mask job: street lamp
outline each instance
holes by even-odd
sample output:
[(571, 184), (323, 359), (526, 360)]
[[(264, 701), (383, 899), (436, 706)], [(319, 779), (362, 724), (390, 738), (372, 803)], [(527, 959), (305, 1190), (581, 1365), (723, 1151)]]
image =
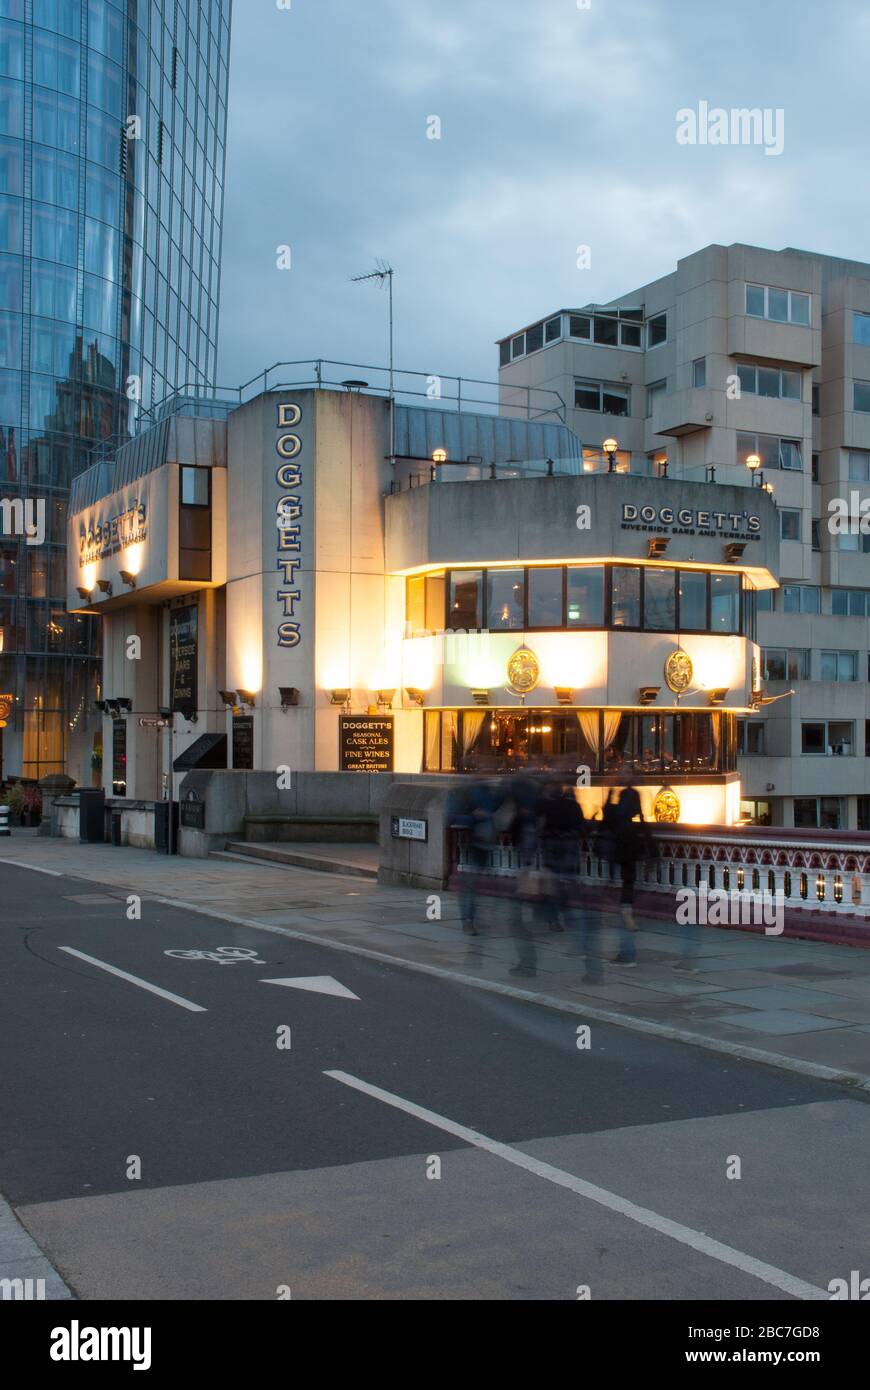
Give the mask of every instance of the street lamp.
[(756, 453), (749, 454), (745, 461), (747, 467), (750, 471), (752, 481), (750, 486), (755, 486), (755, 478), (757, 473), (759, 480), (759, 486), (761, 486), (761, 480), (763, 476), (759, 471), (761, 464), (761, 457)]
[(619, 446), (616, 439), (611, 437), (603, 441), (602, 448), (608, 461), (608, 472), (615, 472), (615, 456)]

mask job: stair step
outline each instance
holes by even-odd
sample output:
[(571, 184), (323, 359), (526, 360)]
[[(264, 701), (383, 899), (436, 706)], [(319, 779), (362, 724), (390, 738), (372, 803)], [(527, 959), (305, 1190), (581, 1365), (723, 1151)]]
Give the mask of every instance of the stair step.
[(213, 851), (210, 857), (266, 861), (290, 867), (302, 868), (327, 873), (376, 880), (378, 875), (377, 867), (358, 863), (340, 858), (310, 853), (301, 848), (292, 848), (282, 845), (228, 841), (224, 851)]

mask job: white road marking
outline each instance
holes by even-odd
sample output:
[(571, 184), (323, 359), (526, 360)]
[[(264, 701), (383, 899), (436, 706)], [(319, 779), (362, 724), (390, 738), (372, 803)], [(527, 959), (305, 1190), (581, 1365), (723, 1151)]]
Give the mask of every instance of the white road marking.
[(205, 1008), (114, 966), (70, 947), (59, 947), (58, 949), (131, 983), (192, 1012), (207, 1012)]
[(65, 877), (63, 873), (36, 866), (26, 862), (9, 859), (4, 856), (0, 855), (0, 865), (10, 865), (14, 867), (18, 867), (49, 876), (56, 877)]
[(830, 1300), (829, 1292), (694, 1230), (529, 1155), (514, 1147), (489, 1138), (476, 1131), (340, 1070), (325, 1071), (328, 1077), (381, 1101), (553, 1184), (565, 1188), (639, 1224), (665, 1235), (709, 1257), (734, 1268), (801, 1300)]
[(359, 1000), (358, 996), (331, 976), (315, 976), (311, 977), (283, 978), (279, 979), (261, 979), (260, 983), (266, 983), (291, 987), (307, 991), (331, 995), (336, 997)]

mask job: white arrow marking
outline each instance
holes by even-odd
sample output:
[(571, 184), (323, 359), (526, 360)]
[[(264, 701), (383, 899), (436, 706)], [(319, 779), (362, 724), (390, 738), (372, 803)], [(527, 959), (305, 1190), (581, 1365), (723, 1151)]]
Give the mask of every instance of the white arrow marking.
[(359, 1000), (359, 997), (331, 976), (304, 977), (275, 979), (266, 980), (261, 978), (261, 983), (269, 983), (348, 999)]

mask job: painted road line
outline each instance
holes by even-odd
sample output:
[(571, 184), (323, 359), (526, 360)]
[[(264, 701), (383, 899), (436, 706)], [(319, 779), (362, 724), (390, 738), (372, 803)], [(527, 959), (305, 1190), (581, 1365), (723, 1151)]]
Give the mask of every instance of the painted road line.
[(489, 1138), (476, 1131), (340, 1070), (332, 1070), (324, 1074), (358, 1091), (393, 1107), (518, 1167), (659, 1233), (801, 1300), (830, 1300), (829, 1292), (694, 1230), (529, 1155), (514, 1147)]
[(151, 983), (91, 956), (72, 948), (64, 946), (58, 949), (173, 1003), (192, 1012), (207, 1012), (205, 1008)]

